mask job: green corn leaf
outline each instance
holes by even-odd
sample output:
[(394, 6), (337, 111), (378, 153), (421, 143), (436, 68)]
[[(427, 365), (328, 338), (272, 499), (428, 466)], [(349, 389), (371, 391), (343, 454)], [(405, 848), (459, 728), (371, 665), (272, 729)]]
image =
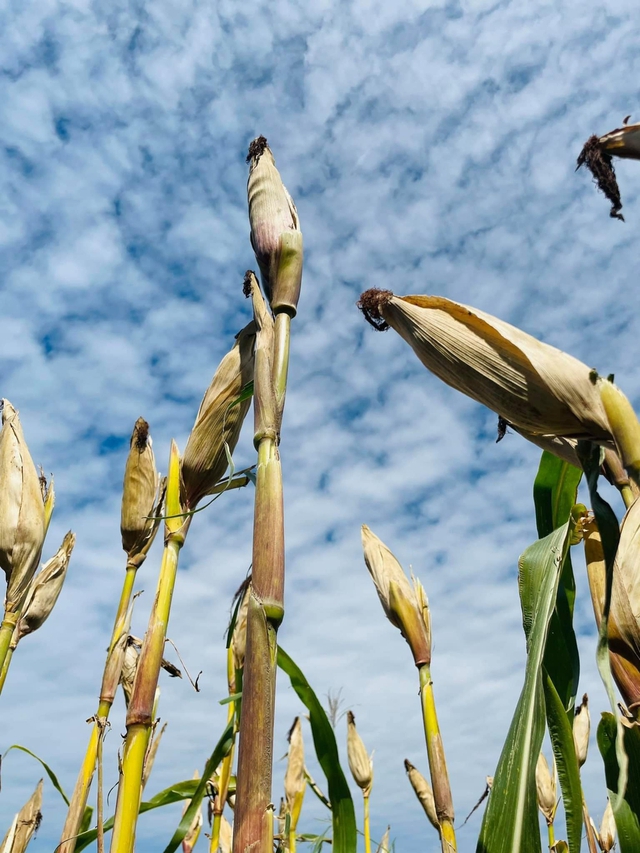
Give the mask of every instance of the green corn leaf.
[[(229, 724), (223, 733), (211, 756), (205, 766), (202, 778), (187, 780), (177, 783), (161, 791), (148, 801), (142, 802), (139, 810), (140, 814), (184, 800), (191, 799), (191, 803), (165, 852), (176, 850), (187, 832), (192, 819), (202, 802), (206, 789), (207, 782), (231, 747), (233, 728), (233, 724)], [(95, 828), (81, 833), (78, 837), (76, 845), (76, 853), (84, 849), (95, 841), (98, 835)], [(104, 822), (104, 831), (108, 832), (113, 828), (114, 815)], [(190, 813), (191, 817), (183, 830), (183, 824)]]
[(60, 783), (56, 775), (50, 767), (37, 755), (25, 747), (17, 744), (13, 744), (5, 752), (3, 758), (12, 750), (19, 750), (24, 752), (34, 758), (41, 764), (48, 776), (54, 787), (62, 797), (67, 806), (69, 805), (69, 800)]
[(625, 750), (622, 721), (618, 710), (611, 669), (608, 640), (608, 623), (611, 601), (613, 579), (614, 563), (620, 537), (620, 531), (617, 518), (611, 507), (600, 495), (597, 488), (600, 470), (602, 451), (600, 447), (589, 442), (579, 441), (577, 451), (585, 472), (589, 488), (592, 507), (600, 533), (605, 561), (606, 573), (604, 605), (599, 629), (596, 656), (597, 666), (608, 696), (612, 712), (617, 721), (619, 736), (616, 740), (617, 763), (619, 770), (619, 777), (616, 789), (618, 796), (611, 804), (615, 814), (622, 803), (615, 801), (624, 797), (628, 770), (628, 760)]
[[(573, 712), (579, 679), (580, 667), (578, 647), (572, 620), (575, 595), (575, 583), (570, 554), (567, 550), (558, 587), (555, 605), (549, 625), (544, 655), (543, 682), (547, 723), (557, 767), (565, 810), (567, 837), (570, 853), (579, 853), (582, 831), (582, 789), (572, 733)], [(538, 533), (541, 539), (567, 522), (576, 499), (578, 486), (582, 476), (582, 471), (547, 452), (543, 452), (533, 491)]]
[(543, 673), (543, 686), (545, 698), (546, 716), (564, 804), (567, 840), (570, 853), (580, 853), (583, 822), (582, 803), (582, 791), (579, 767), (575, 751), (572, 723), (546, 669)]
[(616, 795), (618, 791), (619, 768), (616, 754), (617, 726), (616, 718), (611, 713), (603, 713), (597, 732), (597, 742), (604, 762), (606, 779), (614, 812), (619, 843), (621, 853), (637, 853), (640, 849), (640, 731), (636, 728), (623, 728), (625, 752), (629, 759), (629, 773), (624, 798), (619, 799)]
[(357, 843), (357, 831), (354, 807), (348, 784), (340, 764), (338, 749), (333, 729), (321, 704), (302, 672), (282, 648), (278, 647), (277, 664), (288, 676), (295, 691), (308, 710), (315, 750), (318, 760), (327, 780), (329, 798), (332, 808), (333, 836), (332, 850), (336, 853), (356, 853)]
[(573, 527), (572, 522), (567, 522), (562, 527), (530, 546), (521, 557), (519, 563), (519, 585), (524, 627), (527, 643), (527, 659), (524, 684), (498, 765), (483, 822), (476, 853), (541, 853), (541, 849), (535, 779), (535, 769), (545, 729), (545, 703), (543, 691), (542, 665), (549, 623), (555, 605), (557, 590)]
[[(195, 793), (200, 780), (191, 779), (174, 784), (155, 795), (152, 799), (141, 803), (139, 814), (193, 797)], [(83, 825), (83, 831), (78, 837), (76, 848), (77, 853), (96, 841), (97, 835), (97, 829), (86, 829)], [(104, 831), (108, 833), (113, 827), (114, 819), (112, 815), (104, 824)]]
[(196, 814), (199, 810), (206, 792), (206, 788), (210, 778), (214, 773), (222, 760), (231, 750), (234, 740), (234, 723), (232, 720), (227, 726), (206, 764), (196, 790), (192, 796), (191, 801), (182, 818), (171, 840), (165, 849), (163, 853), (175, 853), (188, 831)]

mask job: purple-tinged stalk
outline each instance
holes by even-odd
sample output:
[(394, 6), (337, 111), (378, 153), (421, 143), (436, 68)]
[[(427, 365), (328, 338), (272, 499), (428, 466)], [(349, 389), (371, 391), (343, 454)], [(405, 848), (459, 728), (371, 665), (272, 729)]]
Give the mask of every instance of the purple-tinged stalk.
[(251, 240), (261, 272), (263, 285), (271, 310), (266, 306), (254, 274), (247, 273), (244, 292), (252, 297), (257, 332), (255, 358), (254, 403), (255, 424), (254, 443), (258, 453), (254, 518), (252, 581), (248, 595), (246, 651), (243, 684), (233, 848), (234, 853), (271, 853), (273, 842), (272, 770), (277, 641), (277, 631), (284, 615), (284, 529), (282, 476), (279, 449), (280, 429), (286, 393), (289, 356), (290, 319), (296, 314), (301, 282), (303, 259), (302, 236), (295, 207), (282, 182), (266, 140), (261, 136), (250, 145), (248, 160), (250, 167), (248, 194)]
[(419, 674), (421, 702), (426, 745), (435, 807), (441, 840), (442, 853), (453, 853), (457, 850), (454, 826), (454, 810), (444, 749), (438, 721), (431, 677), (431, 628), (429, 607), (425, 592), (420, 581), (414, 578), (412, 587), (401, 566), (393, 554), (386, 546), (367, 526), (362, 525), (362, 540), (365, 563), (370, 573), (385, 613), (390, 622), (399, 629), (410, 647)]
[(91, 719), (92, 727), (88, 745), (75, 785), (62, 833), (59, 853), (73, 853), (93, 780), (101, 741), (115, 696), (124, 658), (131, 619), (133, 590), (138, 568), (142, 565), (155, 538), (163, 505), (165, 482), (157, 472), (148, 423), (140, 417), (134, 425), (124, 475), (121, 511), (121, 533), (123, 549), (127, 555), (125, 575), (108, 647), (97, 711)]

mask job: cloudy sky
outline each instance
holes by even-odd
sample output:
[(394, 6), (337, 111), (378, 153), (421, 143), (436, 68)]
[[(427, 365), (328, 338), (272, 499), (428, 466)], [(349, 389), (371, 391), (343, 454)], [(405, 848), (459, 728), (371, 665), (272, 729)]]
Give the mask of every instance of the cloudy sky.
[[(19, 742), (48, 760), (70, 793), (84, 750), (124, 567), (119, 535), (120, 490), (129, 434), (138, 415), (149, 420), (160, 469), (164, 470), (171, 437), (183, 448), (204, 390), (251, 308), (240, 292), (244, 270), (253, 265), (246, 212), (246, 149), (253, 136), (266, 135), (300, 214), (307, 252), (303, 292), (293, 330), (290, 382), (282, 441), (287, 517), (287, 612), (280, 639), (322, 697), (341, 690), (342, 709), (351, 708), (377, 768), (371, 804), (374, 839), (391, 823), (398, 851), (437, 850), (438, 843), (404, 777), (404, 757), (427, 772), (415, 673), (408, 648), (384, 618), (362, 559), (358, 527), (365, 521), (421, 577), (431, 600), (434, 637), (433, 675), (459, 824), (492, 775), (522, 683), (524, 648), (516, 580), (517, 557), (536, 536), (530, 493), (540, 454), (515, 434), (495, 445), (496, 417), (430, 377), (396, 333), (375, 334), (354, 306), (366, 287), (445, 295), (496, 314), (608, 373), (640, 404), (636, 325), (640, 170), (634, 162), (618, 165), (626, 223), (608, 219), (608, 204), (574, 162), (586, 137), (612, 129), (638, 107), (637, 8), (627, 0), (585, 4), (571, 0), (418, 2), (370, 0), (237, 4), (224, 0), (117, 0), (106, 5), (86, 0), (10, 1), (0, 13), (0, 266), (0, 393), (19, 409), (33, 458), (55, 477), (58, 502), (44, 556), (50, 556), (69, 527), (78, 535), (67, 584), (50, 622), (18, 648), (2, 700), (0, 749)], [(160, 715), (169, 725), (147, 793), (155, 792), (201, 767), (224, 725), (224, 630), (231, 596), (250, 566), (252, 495), (249, 489), (228, 495), (195, 519), (182, 559), (169, 631), (191, 671), (203, 670), (201, 692), (163, 677)], [(595, 716), (608, 706), (593, 664), (595, 641), (582, 557), (575, 553), (583, 676)], [(3, 763), (0, 837), (40, 777), (39, 765), (13, 751)], [(137, 853), (163, 850), (180, 816), (178, 805), (141, 818)], [(65, 817), (60, 798), (47, 782), (42, 827), (31, 849), (51, 853)], [(135, 633), (143, 633), (160, 562), (157, 548), (140, 571)], [(283, 678), (279, 681), (275, 754), (286, 752), (285, 733), (301, 706)], [(594, 745), (585, 773), (592, 812), (599, 819), (606, 803), (601, 765)], [(119, 699), (106, 742), (106, 788), (114, 784), (124, 713)], [(475, 850), (479, 812), (458, 832), (461, 853)], [(323, 831), (325, 814), (308, 801), (301, 828)], [(250, 422), (235, 454), (238, 468), (253, 462)], [(283, 762), (276, 763), (274, 800), (280, 796)]]

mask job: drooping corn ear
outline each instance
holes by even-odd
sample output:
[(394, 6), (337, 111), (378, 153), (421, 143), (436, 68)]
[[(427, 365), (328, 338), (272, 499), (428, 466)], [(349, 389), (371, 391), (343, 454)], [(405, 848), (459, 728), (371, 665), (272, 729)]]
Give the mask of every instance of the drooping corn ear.
[(150, 547), (159, 524), (156, 516), (162, 514), (155, 511), (161, 491), (161, 479), (156, 467), (148, 423), (142, 418), (137, 418), (130, 441), (130, 449), (125, 468), (121, 514), (121, 531), (123, 548), (127, 554), (130, 564), (138, 566), (143, 562)]
[(32, 796), (16, 815), (8, 832), (0, 846), (0, 853), (24, 853), (33, 835), (37, 830), (42, 819), (42, 796), (43, 780), (40, 780)]
[(437, 816), (433, 792), (429, 783), (426, 779), (408, 759), (405, 759), (405, 769), (411, 785), (429, 820), (435, 829), (440, 833), (440, 824)]
[(352, 712), (348, 710), (347, 717), (347, 753), (349, 766), (354, 780), (363, 792), (363, 796), (368, 797), (372, 788), (373, 778), (373, 764), (372, 757), (370, 757), (360, 736), (356, 729), (355, 718)]
[(394, 328), (412, 348), (423, 364), (444, 382), (491, 409), (516, 429), (536, 436), (587, 439), (602, 443), (612, 443), (613, 439), (595, 381), (598, 375), (577, 359), (484, 312), (441, 297), (420, 295), (399, 297), (389, 291), (369, 290), (361, 296), (359, 306), (369, 321), (379, 329)]
[(640, 500), (635, 500), (624, 516), (621, 527), (619, 543), (614, 562), (613, 584), (610, 616), (623, 643), (632, 650), (634, 660), (640, 659)]
[(53, 557), (44, 565), (42, 570), (33, 579), (26, 598), (22, 614), (16, 629), (17, 634), (16, 641), (40, 628), (52, 611), (58, 598), (65, 580), (70, 559), (76, 540), (75, 534), (69, 531), (64, 538), (62, 545)]
[(194, 509), (202, 498), (211, 493), (226, 471), (229, 457), (233, 452), (239, 438), (243, 422), (250, 406), (251, 396), (245, 391), (253, 380), (254, 358), (255, 326), (253, 322), (240, 331), (231, 350), (222, 360), (203, 399), (185, 449), (181, 464), (182, 496), (185, 509)]
[(261, 273), (263, 289), (274, 313), (285, 310), (292, 318), (296, 314), (300, 291), (303, 261), (303, 242), (296, 207), (284, 185), (275, 164), (275, 160), (265, 137), (261, 136), (251, 142), (247, 162), (251, 165), (247, 190), (251, 231), (250, 238)]
[(2, 427), (0, 434), (0, 565), (6, 574), (7, 586), (5, 607), (8, 612), (16, 612), (21, 608), (29, 586), (38, 566), (45, 536), (45, 508), (40, 479), (27, 447), (18, 414), (8, 400), (3, 400)]
[(556, 791), (555, 768), (552, 773), (542, 751), (539, 755), (536, 767), (536, 784), (538, 805), (548, 824), (553, 823), (557, 806)]
[(291, 831), (295, 831), (299, 819), (306, 787), (303, 738), (300, 718), (296, 717), (289, 732), (289, 747), (287, 759), (287, 766), (284, 781), (284, 788), (287, 807), (291, 823)]
[(573, 734), (577, 760), (580, 767), (586, 762), (590, 732), (590, 716), (588, 708), (588, 695), (584, 694), (582, 701), (576, 710), (573, 723)]
[(367, 526), (363, 525), (361, 529), (362, 541), (365, 563), (372, 578), (385, 613), (390, 622), (401, 631), (412, 651), (417, 667), (431, 662), (431, 640), (428, 605), (421, 584), (414, 590), (398, 561), (389, 549)]

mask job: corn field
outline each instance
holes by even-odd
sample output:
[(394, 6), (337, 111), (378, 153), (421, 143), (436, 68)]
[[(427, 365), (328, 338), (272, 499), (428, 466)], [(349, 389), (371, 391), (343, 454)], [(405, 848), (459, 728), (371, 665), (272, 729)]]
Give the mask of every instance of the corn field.
[[(173, 833), (160, 841), (159, 852), (264, 853), (283, 851), (393, 853), (395, 815), (376, 797), (376, 744), (365, 740), (358, 728), (368, 707), (343, 707), (338, 695), (326, 697), (308, 681), (293, 638), (279, 642), (287, 626), (285, 556), (296, 533), (286, 526), (287, 394), (295, 395), (296, 317), (304, 308), (304, 245), (313, 252), (313, 229), (306, 230), (266, 138), (259, 135), (249, 146), (247, 158), (248, 251), (256, 262), (224, 295), (246, 312), (203, 395), (186, 443), (152, 441), (156, 425), (132, 414), (130, 446), (122, 454), (120, 593), (104, 605), (113, 626), (108, 636), (95, 632), (96, 648), (105, 648), (103, 668), (94, 673), (96, 704), (64, 709), (87, 723), (83, 755), (72, 787), (63, 786), (47, 755), (34, 755), (29, 743), (3, 744), (3, 776), (19, 754), (33, 766), (33, 793), (16, 814), (6, 817), (0, 853), (21, 853), (36, 843), (39, 824), (46, 815), (43, 792), (62, 798), (65, 812), (56, 852), (134, 853), (137, 837), (163, 809), (177, 815)], [(497, 441), (529, 441), (541, 452), (539, 467), (529, 473), (537, 538), (521, 553), (513, 552), (526, 658), (519, 697), (496, 766), (489, 767), (476, 804), (459, 803), (449, 775), (444, 721), (450, 716), (440, 685), (451, 673), (437, 661), (445, 652), (435, 629), (439, 598), (430, 595), (430, 566), (400, 564), (401, 542), (385, 542), (361, 519), (361, 585), (372, 584), (381, 606), (369, 614), (381, 637), (399, 633), (406, 643), (406, 673), (412, 673), (423, 753), (396, 756), (406, 802), (418, 802), (424, 815), (412, 849), (455, 853), (473, 831), (477, 853), (555, 853), (640, 852), (640, 449), (640, 421), (614, 376), (587, 363), (484, 311), (438, 295), (401, 295), (376, 287), (364, 290), (357, 303), (365, 333), (384, 332), (401, 337), (407, 362), (416, 358), (436, 379), (494, 413)], [(0, 693), (23, 665), (21, 653), (35, 631), (44, 631), (74, 566), (75, 532), (53, 542), (49, 530), (57, 503), (65, 500), (42, 460), (31, 457), (29, 420), (20, 418), (20, 399), (3, 400), (0, 440), (0, 563), (7, 581), (0, 635)], [(214, 655), (227, 676), (217, 687), (227, 720), (221, 731), (198, 732), (199, 768), (176, 767), (172, 784), (158, 788), (154, 771), (163, 760), (164, 695), (178, 689), (199, 690), (200, 676), (180, 654), (181, 639), (170, 635), (171, 609), (181, 583), (181, 561), (189, 555), (191, 527), (206, 528), (213, 516), (222, 524), (231, 499), (253, 513), (251, 560), (244, 575), (227, 574), (225, 584), (238, 590), (229, 602), (229, 623), (211, 626), (212, 644), (198, 658)], [(579, 158), (611, 203), (611, 217), (621, 219), (622, 204), (612, 158), (640, 159), (640, 125), (628, 124), (588, 140)], [(591, 698), (581, 691), (579, 650), (574, 623), (577, 572), (587, 577), (593, 617), (593, 648), (603, 689)], [(284, 745), (274, 738), (278, 682), (289, 685), (298, 707)], [(596, 803), (582, 782), (586, 763), (601, 763), (604, 782)], [(253, 441), (253, 459), (240, 467), (235, 452), (242, 433)], [(104, 754), (105, 741), (123, 734), (116, 763)], [(274, 784), (274, 765), (285, 752), (282, 786)], [(43, 715), (56, 715), (55, 680)], [(143, 613), (145, 628), (138, 637), (131, 626)], [(597, 753), (589, 747), (591, 727), (596, 731)]]

